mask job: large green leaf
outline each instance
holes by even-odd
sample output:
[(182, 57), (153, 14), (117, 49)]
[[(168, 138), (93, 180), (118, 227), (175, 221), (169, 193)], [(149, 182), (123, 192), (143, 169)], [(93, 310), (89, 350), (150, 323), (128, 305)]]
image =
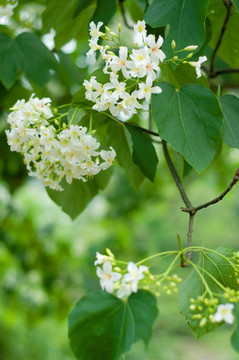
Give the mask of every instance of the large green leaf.
[(207, 11), (208, 0), (199, 0), (154, 0), (150, 6), (149, 6), (145, 15), (145, 19), (146, 23), (153, 27), (160, 27), (170, 25), (168, 36), (165, 40), (165, 45), (168, 50), (173, 39), (176, 43), (176, 49), (181, 49), (189, 45), (196, 45), (201, 46), (205, 38), (205, 22)]
[[(231, 10), (231, 15), (228, 22), (219, 48), (216, 54), (221, 57), (230, 66), (234, 68), (239, 67), (239, 56), (238, 58), (239, 48), (238, 36), (239, 30), (239, 14), (233, 6)], [(227, 11), (225, 6), (222, 1), (215, 0), (211, 0), (209, 6), (208, 13), (208, 17), (211, 23), (211, 39), (209, 45), (214, 49), (218, 41), (219, 37), (226, 15)]]
[(131, 295), (126, 303), (112, 295), (105, 292), (97, 292), (89, 293), (80, 300), (70, 314), (69, 319), (69, 335), (71, 348), (77, 359), (82, 360), (118, 360), (120, 356), (129, 350), (132, 343), (141, 338), (147, 343), (151, 337), (152, 327), (153, 323), (157, 316), (157, 311), (156, 298), (151, 294), (143, 290), (141, 290), (136, 293)]
[(32, 82), (41, 87), (45, 85), (50, 80), (52, 76), (50, 72), (52, 69), (56, 70), (57, 66), (57, 62), (52, 54), (34, 34), (25, 32), (14, 39), (8, 38), (6, 35), (0, 34), (0, 78), (4, 85), (9, 88), (13, 85), (19, 73), (24, 73), (30, 82)]
[[(234, 269), (224, 257), (231, 259), (235, 250), (227, 246), (223, 246), (215, 250), (222, 255), (222, 256), (209, 252), (204, 252), (201, 256), (199, 263), (199, 265), (202, 269), (200, 271), (212, 292), (217, 293), (222, 293), (222, 290), (217, 283), (213, 281), (212, 276), (221, 284), (225, 287), (228, 287), (239, 290), (239, 286), (234, 275)], [(193, 312), (189, 308), (191, 298), (195, 299), (204, 293), (205, 287), (200, 277), (195, 269), (194, 269), (180, 287), (179, 298), (179, 307), (180, 311), (185, 317), (189, 326), (197, 338), (198, 338), (220, 326), (218, 323), (214, 324), (208, 321), (204, 327), (199, 327), (199, 320), (195, 319), (192, 319)], [(207, 274), (211, 274), (211, 276)]]
[(93, 178), (88, 180), (87, 182), (83, 182), (79, 180), (73, 180), (71, 184), (65, 183), (67, 182), (63, 180), (61, 184), (65, 191), (57, 191), (47, 188), (47, 192), (51, 199), (66, 213), (74, 220), (86, 207), (93, 198), (98, 194), (100, 190), (104, 189), (108, 184), (112, 172), (111, 168), (105, 171), (102, 171)]
[(78, 0), (71, 0), (67, 1), (63, 0), (51, 0), (47, 2), (47, 6), (43, 14), (43, 33), (48, 33), (52, 27), (56, 31), (55, 42), (56, 48), (59, 48), (73, 38), (82, 40), (86, 42), (89, 36), (88, 31), (88, 25), (94, 13), (96, 7), (95, 3), (92, 4), (89, 0), (89, 6), (83, 7), (81, 12), (76, 15), (78, 3)]
[(235, 318), (235, 329), (233, 334), (232, 335), (231, 339), (231, 343), (234, 349), (239, 353), (239, 304), (235, 304), (234, 314)]
[(209, 85), (207, 79), (203, 76), (197, 78), (195, 68), (192, 66), (188, 64), (181, 64), (174, 69), (168, 64), (164, 64), (162, 65), (161, 66), (161, 75), (163, 80), (167, 80), (168, 81), (177, 88), (179, 88), (186, 84), (190, 83), (199, 84), (203, 85), (209, 88)]
[(157, 125), (161, 137), (172, 145), (173, 148), (181, 153), (192, 167), (198, 171), (205, 169), (211, 162), (216, 151), (219, 135), (222, 125), (222, 113), (216, 96), (208, 89), (202, 85), (192, 84), (186, 85), (179, 89), (175, 89), (175, 87), (168, 83), (158, 83), (162, 89), (162, 94), (152, 95), (152, 113), (153, 119)]
[(222, 131), (222, 136), (225, 143), (230, 147), (232, 147), (239, 148), (239, 100), (236, 96), (230, 95), (225, 95), (220, 98), (220, 100), (224, 116), (224, 121)]
[(155, 149), (149, 136), (142, 132), (139, 128), (129, 125), (128, 126), (126, 122), (126, 127), (130, 134), (132, 139), (133, 145), (133, 159), (136, 165), (138, 165), (145, 176), (153, 182), (155, 177), (158, 162), (158, 158)]

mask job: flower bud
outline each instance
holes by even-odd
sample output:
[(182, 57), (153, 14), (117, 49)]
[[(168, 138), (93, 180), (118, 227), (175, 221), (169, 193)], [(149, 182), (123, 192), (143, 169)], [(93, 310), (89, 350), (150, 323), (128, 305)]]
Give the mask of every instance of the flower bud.
[(202, 318), (199, 324), (200, 327), (204, 327), (206, 325), (207, 321), (207, 319), (206, 318)]
[(192, 45), (190, 46), (188, 46), (183, 49), (185, 51), (193, 51), (199, 47), (195, 45), (196, 46)]
[(188, 59), (192, 57), (193, 55), (192, 51), (191, 53), (187, 55), (186, 59)]
[(173, 40), (172, 39), (171, 46), (173, 50), (174, 50), (176, 46), (176, 42)]
[(121, 23), (118, 23), (118, 30), (120, 33), (121, 29)]

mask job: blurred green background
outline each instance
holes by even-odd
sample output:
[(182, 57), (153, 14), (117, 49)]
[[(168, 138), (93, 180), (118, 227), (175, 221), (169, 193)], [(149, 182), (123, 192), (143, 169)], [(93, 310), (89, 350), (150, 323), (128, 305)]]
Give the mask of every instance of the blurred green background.
[[(110, 248), (119, 259), (136, 261), (158, 252), (178, 248), (176, 236), (178, 232), (185, 246), (188, 216), (180, 211), (182, 202), (164, 160), (160, 143), (156, 145), (159, 156), (158, 174), (154, 185), (145, 180), (138, 192), (134, 191), (124, 173), (117, 165), (108, 187), (90, 203), (87, 209), (73, 222), (51, 201), (43, 187), (36, 180), (28, 178), (21, 157), (15, 153), (11, 153), (7, 144), (5, 133), (8, 110), (18, 99), (28, 98), (34, 91), (38, 97), (49, 96), (54, 99), (54, 106), (69, 102), (73, 93), (92, 69), (88, 69), (84, 54), (87, 50), (87, 27), (76, 40), (76, 46), (65, 50), (61, 47), (66, 41), (67, 33), (58, 31), (58, 41), (51, 50), (60, 60), (58, 70), (51, 72), (51, 79), (42, 87), (26, 78), (24, 74), (19, 73), (13, 85), (6, 89), (1, 83), (0, 88), (0, 276), (0, 360), (73, 360), (67, 337), (67, 317), (77, 300), (87, 292), (100, 288), (94, 265), (96, 251), (104, 253), (106, 247)], [(230, 347), (231, 326), (223, 326), (213, 334), (209, 334), (201, 339), (195, 341), (182, 316), (178, 312), (177, 295), (167, 296), (162, 294), (159, 300), (160, 314), (154, 328), (153, 338), (146, 350), (141, 342), (135, 344), (126, 356), (126, 360), (234, 360), (239, 357)], [(239, 187), (235, 186), (222, 202), (201, 211), (196, 215), (193, 237), (194, 244), (215, 248), (222, 245), (230, 245), (238, 249), (239, 216)], [(220, 150), (211, 167), (199, 176), (192, 170), (183, 181), (194, 206), (220, 194), (230, 182), (238, 166), (239, 151), (225, 148)], [(42, 39), (49, 30), (50, 12), (45, 12), (47, 1), (24, 1), (19, 1), (12, 17), (7, 23), (0, 25), (1, 31), (13, 37), (24, 31), (32, 32)], [(125, 4), (127, 18), (135, 21), (142, 18), (145, 1), (127, 0)], [(231, 75), (224, 78), (223, 83), (228, 92), (237, 93), (238, 75)], [(110, 25), (117, 28), (117, 21), (123, 22), (122, 11), (118, 9)], [(183, 277), (187, 276), (189, 269), (178, 268), (178, 274)], [(57, 1), (51, 0), (48, 4), (53, 4), (57, 10)], [(84, 21), (87, 26), (92, 11)], [(127, 31), (126, 25), (122, 25), (123, 30)], [(211, 85), (216, 88), (217, 80)], [(64, 1), (60, 1), (60, 6), (64, 6)], [(42, 12), (44, 20), (42, 25)]]

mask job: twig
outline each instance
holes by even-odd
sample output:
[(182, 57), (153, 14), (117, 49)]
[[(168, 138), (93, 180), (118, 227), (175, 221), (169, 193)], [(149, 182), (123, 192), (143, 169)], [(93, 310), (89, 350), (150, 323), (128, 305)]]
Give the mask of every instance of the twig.
[[(192, 240), (193, 226), (195, 214), (189, 213), (189, 222), (188, 226), (187, 241), (187, 247), (191, 247), (192, 245)], [(189, 251), (188, 254), (188, 260), (192, 261), (192, 251)]]
[(168, 152), (166, 140), (162, 140), (163, 150), (166, 161), (173, 177), (177, 187), (181, 195), (181, 197), (187, 208), (193, 208), (191, 203), (186, 194), (181, 182), (174, 166)]
[(239, 73), (239, 68), (235, 68), (233, 69), (226, 69), (216, 70), (212, 73), (209, 73), (209, 76), (212, 78), (214, 78), (219, 75), (228, 74), (235, 73)]
[(221, 32), (219, 36), (218, 41), (214, 50), (212, 54), (210, 64), (210, 68), (209, 77), (213, 78), (214, 77), (215, 77), (214, 63), (217, 52), (221, 44), (226, 28), (228, 22), (230, 17), (232, 4), (231, 0), (223, 0), (224, 4), (227, 9), (227, 13), (222, 27), (221, 30)]
[(119, 0), (119, 5), (122, 16), (125, 24), (127, 28), (131, 29), (132, 31), (133, 27), (134, 26), (129, 25), (128, 21), (127, 20), (125, 11), (124, 6), (123, 4), (124, 0)]
[(210, 201), (196, 207), (191, 207), (187, 206), (186, 208), (182, 208), (180, 209), (184, 212), (190, 213), (188, 214), (194, 215), (200, 210), (209, 206), (215, 204), (223, 199), (225, 196), (239, 180), (239, 168), (238, 168), (233, 178), (233, 179), (229, 185), (222, 194)]

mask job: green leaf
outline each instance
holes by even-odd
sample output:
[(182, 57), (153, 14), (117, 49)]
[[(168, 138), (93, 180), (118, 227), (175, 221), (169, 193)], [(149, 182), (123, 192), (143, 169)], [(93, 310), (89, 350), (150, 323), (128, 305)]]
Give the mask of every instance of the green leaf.
[(57, 66), (56, 60), (52, 54), (34, 34), (28, 32), (20, 34), (16, 39), (11, 39), (1, 33), (0, 40), (0, 78), (4, 85), (9, 88), (13, 85), (19, 73), (24, 72), (29, 81), (34, 83), (40, 87), (43, 87), (52, 77), (50, 70), (56, 70)]
[(112, 0), (108, 1), (102, 0), (97, 0), (97, 7), (92, 19), (95, 23), (97, 23), (101, 21), (106, 25), (110, 20), (112, 18), (116, 11), (116, 6), (117, 0)]
[(232, 2), (234, 5), (237, 11), (239, 12), (239, 0), (232, 0)]
[[(235, 251), (232, 247), (224, 246), (215, 250), (223, 256), (221, 256), (208, 251), (203, 253), (200, 258), (199, 265), (202, 269), (201, 271), (211, 291), (215, 293), (222, 293), (223, 291), (219, 285), (215, 283), (211, 277), (212, 276), (221, 284), (225, 287), (229, 287), (238, 290), (239, 288), (234, 273), (234, 269), (224, 257), (231, 259)], [(191, 298), (195, 299), (199, 296), (204, 295), (205, 287), (200, 277), (195, 269), (194, 269), (180, 287), (179, 298), (179, 307), (180, 311), (185, 317), (196, 338), (198, 338), (220, 326), (218, 323), (214, 324), (208, 321), (204, 327), (199, 327), (199, 320), (195, 319), (192, 319), (193, 311), (189, 309)], [(207, 273), (211, 274), (210, 277)]]
[(207, 13), (208, 0), (159, 0), (154, 0), (147, 10), (144, 18), (147, 24), (154, 28), (170, 25), (168, 36), (165, 40), (165, 48), (170, 49), (172, 40), (176, 41), (176, 49), (178, 50), (190, 45), (196, 45), (201, 46), (205, 38), (205, 21)]
[(94, 13), (96, 5), (89, 2), (89, 6), (85, 7), (76, 17), (76, 15), (78, 0), (71, 0), (67, 1), (63, 0), (48, 0), (46, 8), (42, 15), (43, 23), (43, 33), (48, 33), (52, 27), (56, 32), (55, 41), (55, 45), (57, 49), (61, 48), (64, 44), (68, 42), (74, 38), (83, 41), (87, 42), (89, 36), (88, 29), (88, 25)]
[(174, 86), (177, 88), (179, 88), (186, 84), (191, 83), (204, 85), (204, 86), (209, 88), (208, 80), (203, 76), (197, 78), (195, 68), (192, 66), (188, 64), (181, 64), (177, 66), (175, 70), (168, 64), (164, 64), (160, 67), (161, 71), (161, 75), (163, 79), (163, 80), (167, 80), (169, 82)]
[(79, 180), (73, 180), (71, 184), (66, 183), (66, 181), (62, 181), (61, 185), (64, 189), (64, 191), (57, 191), (47, 188), (47, 192), (51, 199), (66, 213), (74, 220), (87, 206), (92, 199), (98, 194), (100, 190), (104, 189), (108, 184), (112, 172), (111, 168), (105, 171), (102, 171), (93, 178), (88, 180), (87, 182), (83, 182)]
[(132, 139), (133, 145), (133, 159), (136, 165), (138, 165), (145, 176), (153, 182), (155, 177), (158, 162), (158, 158), (155, 149), (149, 136), (141, 131), (138, 127), (131, 126), (126, 123), (126, 127), (130, 134)]
[(78, 2), (75, 12), (74, 16), (76, 16), (87, 7), (93, 2), (95, 1), (93, 0), (78, 0)]
[(236, 352), (237, 351), (239, 354), (239, 304), (235, 304), (234, 314), (235, 318), (235, 329), (233, 335), (232, 333), (231, 342), (232, 346)]
[[(105, 115), (94, 111), (92, 113), (92, 130), (96, 130), (96, 135), (102, 143), (108, 147), (111, 146), (115, 149), (116, 153), (116, 162), (125, 170), (125, 174), (129, 180), (133, 188), (137, 191), (144, 180), (144, 176), (141, 171), (139, 167), (133, 162), (132, 155), (132, 144), (131, 139), (128, 138), (126, 133), (125, 126), (117, 123)], [(89, 129), (90, 121), (90, 113), (81, 120), (80, 125), (85, 126)]]
[(232, 147), (239, 148), (239, 123), (238, 119), (239, 109), (239, 100), (236, 96), (230, 95), (225, 95), (220, 98), (220, 100), (224, 117), (224, 121), (222, 131), (222, 137), (225, 143), (230, 147)]
[(121, 354), (127, 352), (135, 341), (141, 338), (147, 343), (151, 336), (152, 326), (157, 314), (156, 298), (151, 294), (143, 290), (141, 290), (136, 293), (131, 295), (126, 303), (112, 295), (102, 291), (90, 293), (83, 297), (76, 305), (70, 314), (68, 323), (70, 343), (74, 355), (80, 360), (118, 360)]
[(208, 89), (201, 85), (193, 84), (184, 85), (180, 90), (168, 83), (157, 83), (162, 89), (162, 94), (152, 95), (152, 113), (153, 119), (157, 125), (159, 131), (159, 135), (165, 140), (171, 144), (174, 149), (182, 154), (190, 165), (199, 172), (206, 168), (211, 162), (216, 151), (220, 131), (222, 124), (222, 113), (216, 96)]
[(74, 84), (78, 84), (77, 85), (81, 84), (86, 77), (86, 70), (84, 69), (79, 69), (74, 63), (70, 55), (66, 54), (61, 51), (57, 52), (57, 54), (59, 57), (59, 72), (61, 76), (68, 85), (70, 86)]
[[(239, 14), (233, 6), (231, 10), (231, 15), (229, 19), (220, 45), (217, 52), (217, 56), (221, 57), (230, 67), (235, 68), (239, 67), (239, 56), (238, 58), (239, 48), (238, 36), (239, 28)], [(208, 12), (208, 17), (210, 21), (211, 25), (211, 38), (209, 44), (213, 49), (215, 48), (226, 16), (227, 12), (226, 8), (222, 1), (215, 0), (211, 0), (209, 5)]]

